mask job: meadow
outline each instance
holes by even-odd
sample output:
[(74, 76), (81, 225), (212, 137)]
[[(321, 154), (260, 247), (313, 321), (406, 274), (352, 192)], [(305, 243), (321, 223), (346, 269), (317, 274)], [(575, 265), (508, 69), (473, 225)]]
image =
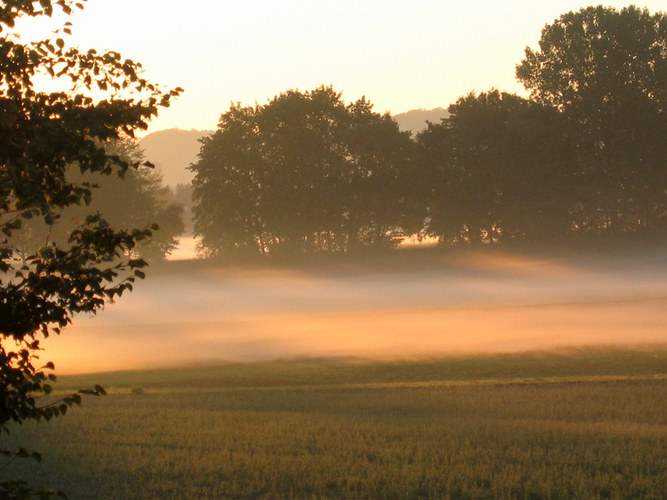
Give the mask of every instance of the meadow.
[(347, 358), (221, 364), (167, 370), (131, 371), (62, 377), (57, 387), (61, 392), (99, 382), (109, 389), (107, 397), (85, 399), (83, 406), (56, 420), (12, 429), (11, 440), (44, 453), (42, 465), (27, 461), (0, 464), (0, 474), (22, 475), (41, 485), (63, 489), (74, 499), (225, 498), (377, 498), (526, 499), (607, 498), (664, 499), (667, 495), (667, 351), (663, 345), (637, 349), (564, 349), (559, 351), (375, 361)]

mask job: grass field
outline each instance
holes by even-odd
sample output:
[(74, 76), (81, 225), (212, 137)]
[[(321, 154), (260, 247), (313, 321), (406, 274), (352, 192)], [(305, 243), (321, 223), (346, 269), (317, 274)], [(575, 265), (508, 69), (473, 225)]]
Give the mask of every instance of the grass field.
[(44, 453), (44, 463), (0, 463), (0, 475), (22, 475), (38, 484), (66, 490), (73, 499), (206, 498), (387, 498), (591, 499), (602, 498), (662, 499), (667, 498), (667, 349), (657, 347), (643, 350), (586, 350), (388, 362), (330, 359), (238, 364), (137, 372), (123, 372), (63, 378), (57, 387), (62, 390), (99, 382), (110, 389), (107, 397), (86, 399), (82, 408), (71, 410), (64, 419), (12, 429), (11, 440)]

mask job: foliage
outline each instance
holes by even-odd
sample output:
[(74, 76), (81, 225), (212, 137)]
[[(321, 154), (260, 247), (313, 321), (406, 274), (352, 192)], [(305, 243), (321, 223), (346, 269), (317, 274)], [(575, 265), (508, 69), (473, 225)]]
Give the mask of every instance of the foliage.
[(667, 144), (665, 140), (667, 91), (667, 16), (663, 13), (650, 14), (648, 10), (630, 6), (619, 11), (608, 7), (598, 6), (567, 13), (543, 29), (538, 51), (526, 48), (526, 57), (517, 67), (516, 74), (530, 92), (533, 100), (558, 109), (564, 115), (569, 136), (577, 151), (577, 185), (588, 186), (586, 190), (577, 189), (575, 228), (580, 231), (618, 233), (637, 232), (665, 232), (667, 212)]
[[(34, 252), (49, 242), (53, 242), (60, 246), (66, 246), (69, 235), (79, 221), (85, 220), (86, 216), (99, 213), (113, 228), (153, 227), (151, 237), (144, 240), (132, 250), (132, 255), (149, 260), (165, 258), (178, 244), (177, 238), (184, 230), (182, 205), (170, 202), (171, 190), (163, 185), (161, 176), (151, 168), (129, 169), (122, 178), (94, 172), (81, 173), (75, 166), (69, 166), (65, 172), (65, 178), (80, 185), (85, 183), (91, 186), (91, 200), (89, 204), (69, 206), (59, 212), (57, 222), (49, 225), (40, 220), (34, 219), (23, 222), (22, 228), (12, 236), (18, 250), (23, 254)], [(105, 151), (129, 162), (142, 162), (144, 155), (135, 142), (124, 140), (105, 145)]]
[(190, 210), (192, 209), (192, 184), (180, 184), (180, 183), (170, 189), (170, 193), (167, 197), (171, 200), (176, 204), (182, 205), (185, 209)]
[(406, 201), (409, 195), (409, 160), (412, 148), (409, 134), (400, 132), (397, 125), (389, 116), (375, 113), (365, 99), (346, 105), (332, 88), (322, 87), (309, 92), (287, 91), (263, 106), (247, 107), (235, 105), (221, 116), (218, 131), (203, 140), (198, 162), (190, 167), (194, 171), (195, 231), (201, 237), (207, 254), (220, 255), (295, 253), (348, 253), (362, 248), (393, 245), (406, 228), (413, 226), (415, 218), (406, 213)]
[[(80, 392), (47, 403), (39, 395), (50, 394), (53, 365), (37, 363), (41, 339), (59, 331), (79, 312), (93, 312), (131, 288), (134, 280), (142, 277), (145, 261), (130, 256), (138, 243), (151, 235), (150, 228), (116, 230), (100, 215), (90, 215), (71, 231), (66, 246), (50, 242), (33, 253), (21, 254), (16, 247), (14, 237), (25, 220), (40, 219), (52, 226), (65, 208), (90, 202), (93, 187), (88, 183), (74, 181), (66, 177), (66, 169), (74, 167), (83, 175), (96, 174), (121, 177), (143, 163), (108, 152), (105, 148), (108, 143), (133, 136), (133, 130), (145, 128), (160, 106), (167, 106), (181, 89), (166, 91), (143, 78), (141, 66), (115, 52), (98, 53), (67, 46), (65, 40), (70, 31), (68, 22), (49, 39), (24, 43), (12, 29), (19, 16), (49, 16), (58, 11), (68, 14), (81, 4), (65, 0), (53, 1), (6, 0), (0, 7), (0, 140), (3, 145), (0, 155), (0, 302), (0, 438), (9, 431), (9, 424), (61, 416), (71, 405), (80, 403)], [(0, 486), (5, 497), (27, 495), (31, 489), (22, 481), (5, 481)], [(37, 83), (50, 76), (58, 91), (44, 91)], [(98, 387), (87, 393), (100, 394), (104, 391)]]
[[(84, 212), (99, 212), (115, 228), (154, 227), (150, 238), (136, 247), (136, 255), (148, 260), (161, 259), (170, 254), (178, 245), (177, 237), (184, 232), (183, 207), (177, 203), (170, 203), (171, 189), (163, 184), (161, 175), (151, 168), (129, 169), (123, 179), (95, 174), (89, 174), (90, 180), (85, 180), (100, 186), (93, 193), (92, 200), (88, 207), (72, 212), (69, 217), (81, 219)], [(143, 153), (133, 141), (115, 142), (107, 148), (108, 153), (140, 163), (144, 158)], [(76, 212), (82, 215), (76, 218)]]
[(438, 124), (432, 124), (416, 138), (420, 154), (420, 164), (429, 182), (429, 214), (426, 231), (442, 241), (452, 243), (490, 243), (515, 239), (547, 239), (563, 235), (567, 230), (567, 212), (563, 213), (567, 191), (567, 168), (572, 153), (563, 139), (558, 115), (550, 108), (527, 100), (515, 95), (493, 91), (463, 97), (449, 107), (450, 115)]
[(179, 184), (169, 187), (169, 191), (165, 193), (165, 200), (171, 205), (176, 205), (181, 207), (180, 219), (183, 223), (183, 227), (181, 231), (190, 234), (194, 233), (192, 212), (193, 210), (193, 199), (192, 201), (193, 188), (192, 183), (184, 184)]
[(565, 14), (542, 31), (539, 52), (526, 47), (526, 57), (517, 67), (517, 76), (531, 93), (530, 100), (494, 90), (461, 98), (449, 108), (450, 116), (417, 135), (420, 163), (430, 188), (426, 231), (444, 242), (489, 243), (524, 240), (546, 242), (591, 235), (665, 237), (667, 215), (667, 155), (665, 99), (667, 84), (667, 19), (663, 13), (653, 14), (632, 6), (621, 10), (599, 6)]

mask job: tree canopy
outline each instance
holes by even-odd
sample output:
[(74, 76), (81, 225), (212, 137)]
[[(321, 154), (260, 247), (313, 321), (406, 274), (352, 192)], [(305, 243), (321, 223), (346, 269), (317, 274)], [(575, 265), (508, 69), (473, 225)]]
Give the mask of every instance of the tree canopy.
[(526, 57), (517, 67), (517, 76), (531, 93), (530, 100), (494, 90), (465, 96), (448, 108), (451, 115), (418, 135), (419, 163), (429, 181), (427, 232), (445, 242), (551, 241), (576, 238), (645, 236), (664, 237), (667, 229), (667, 125), (664, 106), (667, 83), (667, 18), (632, 6), (621, 10), (599, 6), (565, 14), (543, 29), (538, 51), (527, 47)]
[(429, 181), (427, 232), (446, 243), (490, 243), (539, 237), (548, 239), (562, 236), (567, 231), (566, 192), (566, 170), (571, 153), (559, 130), (559, 118), (554, 110), (515, 95), (493, 90), (463, 97), (449, 107), (450, 115), (438, 124), (432, 124), (416, 138), (419, 149), (419, 163)]
[[(65, 170), (65, 178), (80, 185), (84, 183), (91, 186), (91, 198), (88, 204), (69, 206), (60, 211), (54, 224), (47, 224), (41, 219), (34, 218), (23, 222), (21, 229), (15, 232), (12, 238), (18, 250), (23, 254), (33, 253), (51, 241), (61, 246), (66, 246), (69, 235), (79, 221), (83, 221), (89, 215), (100, 214), (112, 227), (122, 229), (145, 227), (156, 225), (150, 237), (144, 240), (132, 250), (132, 255), (152, 261), (162, 259), (177, 247), (178, 243), (177, 237), (184, 232), (183, 205), (171, 201), (172, 195), (171, 190), (162, 183), (162, 179), (158, 172), (151, 168), (128, 169), (123, 177), (106, 175), (95, 172), (82, 173), (72, 164)], [(105, 144), (105, 151), (127, 161), (139, 162), (143, 160), (143, 153), (135, 142), (127, 140)]]
[(195, 232), (202, 237), (203, 249), (210, 255), (254, 255), (288, 253), (347, 253), (363, 248), (393, 245), (406, 228), (421, 224), (421, 218), (407, 212), (407, 201), (410, 194), (410, 162), (413, 146), (409, 133), (402, 133), (389, 115), (376, 114), (365, 98), (346, 105), (331, 87), (321, 87), (309, 92), (289, 91), (277, 96), (267, 104), (250, 107), (235, 105), (222, 115), (217, 132), (203, 140), (198, 162), (190, 166), (194, 172)]
[(667, 16), (663, 13), (651, 14), (648, 10), (630, 6), (619, 11), (608, 7), (598, 6), (567, 13), (543, 29), (538, 51), (526, 47), (526, 57), (517, 67), (517, 76), (530, 92), (533, 100), (553, 107), (563, 114), (570, 137), (577, 150), (579, 186), (591, 186), (585, 193), (580, 191), (576, 209), (579, 215), (573, 222), (578, 231), (617, 233), (665, 231), (667, 184), (667, 117), (665, 111), (667, 91)]
[(196, 174), (194, 186), (195, 231), (201, 236), (203, 249), (210, 255), (339, 252), (394, 244), (407, 234), (428, 234), (447, 244), (569, 240), (605, 237), (667, 236), (667, 152), (665, 102), (667, 83), (667, 23), (665, 15), (630, 6), (621, 10), (599, 6), (564, 14), (543, 29), (538, 50), (526, 48), (526, 57), (515, 70), (531, 95), (528, 99), (496, 90), (466, 95), (450, 106), (448, 116), (416, 135), (415, 142), (399, 132), (390, 117), (375, 114), (366, 100), (346, 105), (332, 89), (323, 87), (310, 92), (287, 91), (261, 107), (233, 106), (221, 118), (217, 132), (204, 139), (198, 162), (191, 167)]
[[(108, 301), (131, 289), (134, 279), (143, 277), (145, 261), (132, 255), (137, 243), (151, 236), (151, 227), (116, 229), (98, 214), (88, 216), (71, 231), (65, 245), (50, 241), (35, 251), (27, 254), (17, 251), (15, 236), (25, 220), (40, 219), (48, 225), (54, 224), (67, 207), (89, 203), (94, 188), (89, 183), (68, 177), (65, 172), (74, 167), (81, 175), (96, 174), (123, 177), (129, 170), (139, 168), (143, 161), (120, 156), (106, 149), (108, 144), (133, 136), (136, 129), (146, 129), (148, 120), (180, 93), (180, 89), (166, 90), (144, 78), (139, 64), (114, 52), (84, 51), (66, 44), (70, 29), (67, 23), (49, 39), (26, 43), (12, 29), (18, 16), (49, 16), (57, 10), (67, 14), (82, 4), (63, 0), (5, 0), (0, 7), (0, 142), (0, 281), (0, 438), (9, 430), (8, 423), (51, 418), (65, 413), (67, 407), (80, 401), (79, 393), (47, 402), (35, 396), (50, 393), (53, 364), (36, 361), (41, 339), (59, 331), (78, 313), (96, 311)], [(2, 481), (0, 485), (0, 496), (27, 495), (30, 489), (23, 481)], [(50, 76), (58, 90), (46, 91), (39, 87), (38, 80)], [(23, 457), (27, 452), (19, 450), (16, 454)], [(100, 393), (100, 387), (89, 392)]]

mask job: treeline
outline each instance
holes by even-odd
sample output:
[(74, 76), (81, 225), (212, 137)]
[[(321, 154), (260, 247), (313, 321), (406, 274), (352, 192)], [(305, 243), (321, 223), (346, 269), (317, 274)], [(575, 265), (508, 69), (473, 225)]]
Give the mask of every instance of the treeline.
[(365, 98), (346, 105), (330, 86), (306, 92), (287, 91), (264, 105), (234, 106), (222, 115), (216, 132), (203, 140), (198, 162), (193, 165), (195, 230), (207, 255), (235, 256), (292, 253), (349, 253), (364, 249), (392, 247), (408, 235), (431, 236), (446, 244), (487, 244), (559, 241), (586, 238), (666, 237), (667, 222), (667, 125), (665, 117), (665, 95), (667, 91), (667, 17), (630, 6), (620, 11), (599, 6), (565, 14), (543, 30), (538, 51), (526, 48), (526, 57), (517, 65), (516, 75), (530, 93), (530, 99), (494, 90), (466, 95), (449, 107), (449, 116), (414, 136), (400, 130), (391, 116), (375, 113)]
[(129, 230), (133, 228), (149, 228), (151, 235), (138, 241), (131, 253), (134, 258), (142, 258), (151, 262), (163, 259), (179, 246), (178, 237), (185, 231), (184, 210), (188, 204), (186, 197), (191, 196), (188, 187), (180, 185), (173, 190), (166, 186), (158, 172), (145, 166), (144, 153), (135, 142), (128, 140), (116, 140), (105, 143), (104, 152), (112, 159), (136, 166), (129, 168), (121, 175), (109, 175), (99, 172), (82, 171), (75, 162), (65, 167), (63, 176), (65, 180), (89, 190), (88, 196), (78, 204), (74, 203), (58, 210), (52, 210), (50, 220), (34, 217), (23, 221), (20, 228), (13, 232), (11, 243), (12, 252), (24, 259), (48, 245), (57, 245), (62, 248), (69, 248), (71, 233), (89, 216), (99, 215), (107, 226), (116, 230)]

